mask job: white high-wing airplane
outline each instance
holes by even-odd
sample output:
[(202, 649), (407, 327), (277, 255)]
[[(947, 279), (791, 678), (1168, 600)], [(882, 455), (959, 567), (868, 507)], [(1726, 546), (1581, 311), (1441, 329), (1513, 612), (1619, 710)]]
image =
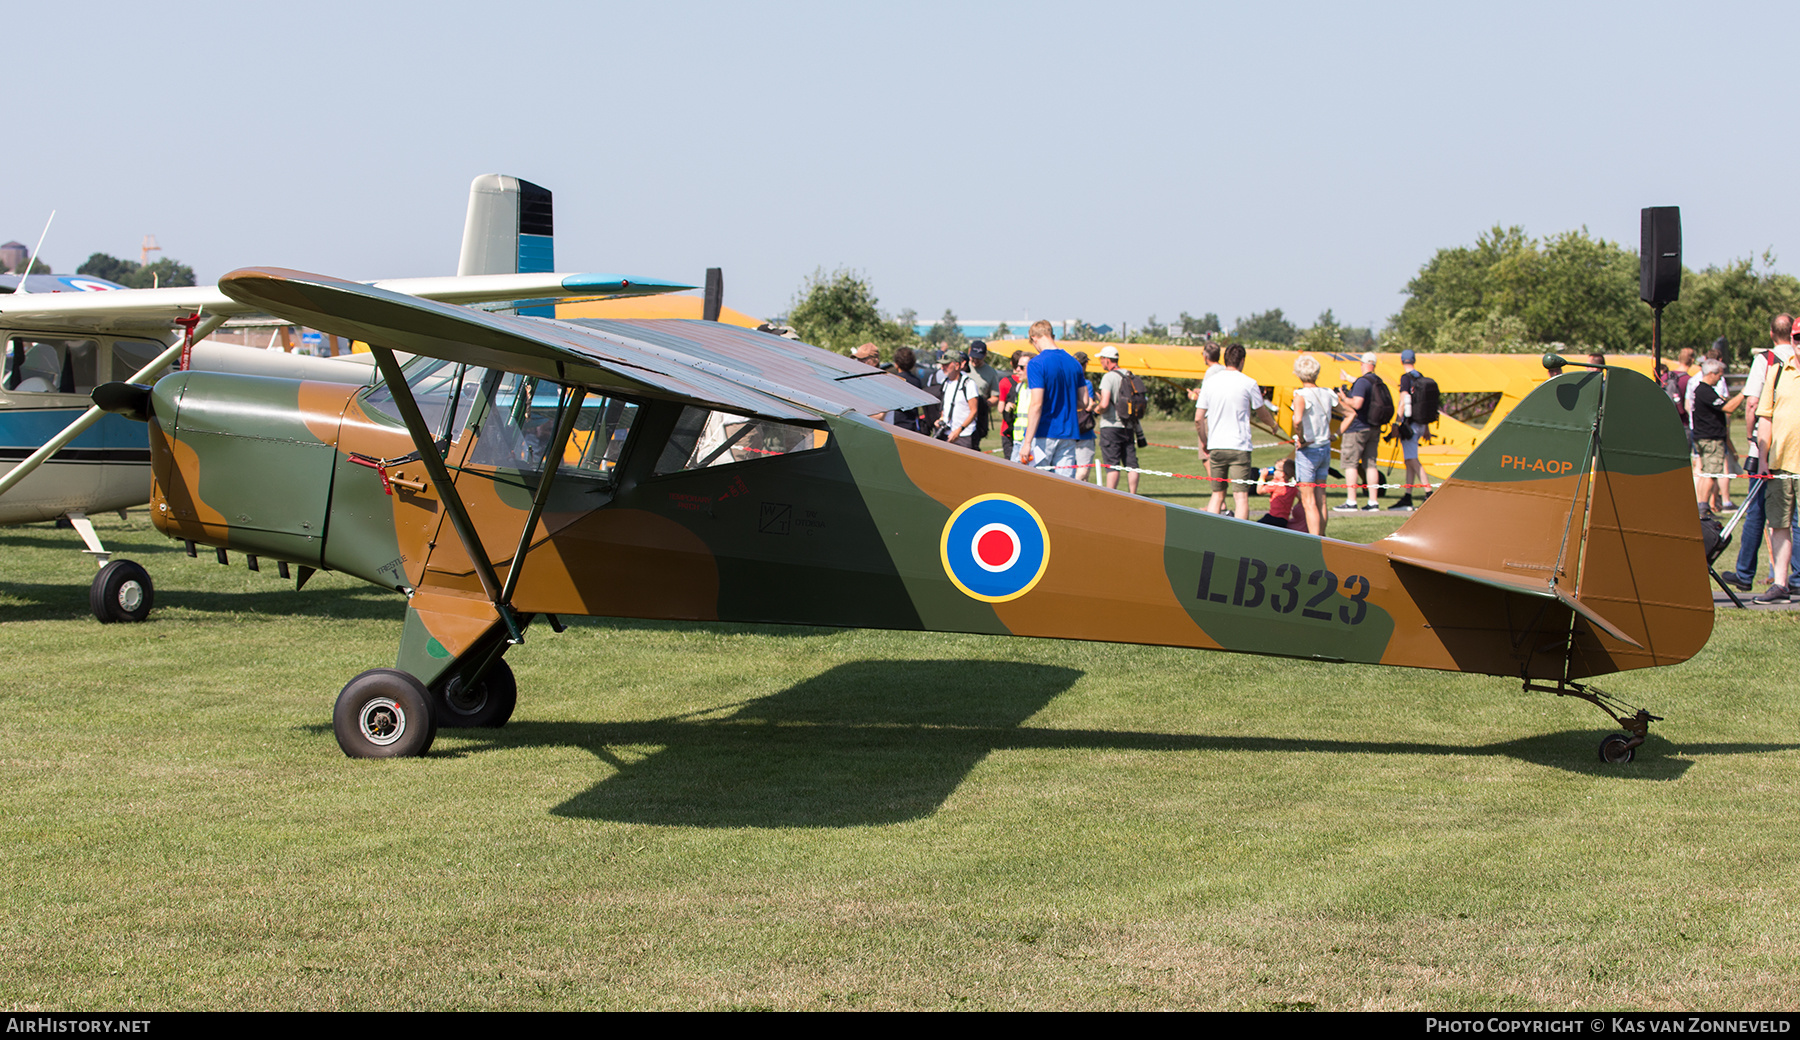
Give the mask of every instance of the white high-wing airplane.
[[(342, 359), (316, 358), (205, 341), (219, 327), (288, 325), (228, 298), (214, 286), (131, 289), (83, 275), (0, 276), (0, 526), (67, 518), (99, 565), (89, 603), (101, 622), (143, 620), (152, 606), (155, 588), (148, 573), (133, 561), (111, 559), (88, 515), (145, 504), (150, 493), (150, 458), (146, 424), (101, 411), (89, 397), (95, 387), (113, 381), (152, 383), (180, 362), (190, 369), (347, 383), (366, 383), (374, 372), (365, 355)], [(424, 299), (532, 314), (564, 299), (602, 299), (677, 291), (691, 286), (607, 274), (554, 272), (551, 192), (515, 177), (491, 174), (477, 177), (471, 187), (458, 275), (387, 280), (371, 284)]]

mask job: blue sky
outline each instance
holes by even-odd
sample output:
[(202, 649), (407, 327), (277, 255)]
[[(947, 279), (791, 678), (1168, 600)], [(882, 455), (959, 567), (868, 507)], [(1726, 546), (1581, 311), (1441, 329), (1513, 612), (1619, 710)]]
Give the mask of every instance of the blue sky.
[(1345, 323), (1381, 323), (1398, 308), (1405, 283), (1436, 248), (1469, 243), (1496, 222), (1541, 235), (1582, 226), (1635, 249), (1640, 206), (1681, 205), (1690, 267), (1775, 250), (1778, 269), (1800, 271), (1800, 206), (1794, 186), (1798, 59), (1784, 58), (1800, 7), (1771, 4), (707, 4), (10, 4), (6, 8), (0, 236), (33, 243), (50, 209), (59, 211), (44, 256), (65, 271), (96, 250), (134, 258), (145, 232), (209, 281), (238, 265), (275, 264), (363, 279), (453, 272), (469, 180), (480, 172), (513, 172), (556, 192), (558, 267), (698, 280), (708, 265), (725, 269), (727, 303), (762, 317), (784, 310), (808, 272), (846, 266), (866, 273), (887, 309), (978, 318), (1081, 317), (1097, 324), (1216, 311), (1225, 321), (1277, 306), (1304, 325), (1327, 306)]

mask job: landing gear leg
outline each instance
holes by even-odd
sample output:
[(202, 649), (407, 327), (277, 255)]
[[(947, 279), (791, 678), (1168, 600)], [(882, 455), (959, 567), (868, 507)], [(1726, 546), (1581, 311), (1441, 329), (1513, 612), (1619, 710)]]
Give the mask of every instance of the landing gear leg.
[(1535, 683), (1527, 678), (1523, 688), (1528, 691), (1550, 692), (1560, 696), (1576, 697), (1592, 703), (1613, 718), (1626, 733), (1608, 734), (1599, 745), (1599, 759), (1613, 765), (1620, 765), (1634, 761), (1636, 749), (1646, 742), (1650, 722), (1664, 720), (1644, 709), (1635, 707), (1595, 687), (1573, 682), (1560, 682), (1555, 685)]
[(100, 568), (90, 589), (90, 608), (100, 623), (137, 622), (145, 620), (153, 604), (154, 590), (150, 576), (139, 564), (124, 560), (112, 561), (89, 518), (81, 510), (71, 510), (66, 515), (69, 525), (79, 533), (86, 547), (84, 551), (95, 559)]

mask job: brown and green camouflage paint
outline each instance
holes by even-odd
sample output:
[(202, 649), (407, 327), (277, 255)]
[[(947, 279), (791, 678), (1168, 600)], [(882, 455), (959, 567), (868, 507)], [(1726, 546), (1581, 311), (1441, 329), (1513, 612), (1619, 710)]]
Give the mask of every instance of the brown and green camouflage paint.
[[(1467, 465), (1391, 538), (1367, 547), (1251, 524), (1037, 473), (849, 414), (819, 418), (823, 447), (718, 467), (653, 476), (643, 461), (663, 444), (627, 442), (615, 488), (559, 493), (536, 527), (512, 604), (519, 612), (792, 623), (1092, 639), (1564, 679), (1681, 660), (1699, 650), (1711, 628), (1711, 606), (1688, 487), (1686, 446), (1667, 399), (1645, 378), (1614, 371), (1604, 396), (1599, 374), (1561, 376), (1530, 397), (1471, 456)], [(350, 572), (380, 585), (413, 590), (398, 664), (429, 684), (500, 636), (499, 620), (419, 463), (393, 465), (394, 493), (349, 453), (393, 459), (414, 450), (403, 429), (336, 389), (242, 377), (179, 375), (156, 387), (157, 524), (170, 535)], [(1026, 505), (1042, 521), (1049, 548), (1041, 576), (1014, 598), (982, 599), (966, 591), (945, 566), (945, 525), (964, 504), (996, 494)], [(477, 432), (465, 430), (446, 456), (488, 558), (506, 575), (536, 476), (469, 464)], [(669, 430), (677, 402), (643, 399), (638, 431)], [(1557, 596), (1574, 598), (1640, 645), (1613, 639)], [(1600, 453), (1591, 451), (1595, 423), (1603, 413)]]

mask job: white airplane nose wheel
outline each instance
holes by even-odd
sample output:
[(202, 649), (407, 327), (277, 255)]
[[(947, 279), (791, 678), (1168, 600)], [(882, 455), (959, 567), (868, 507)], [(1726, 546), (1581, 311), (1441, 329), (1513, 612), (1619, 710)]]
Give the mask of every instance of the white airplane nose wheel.
[(116, 560), (109, 563), (98, 572), (90, 589), (90, 607), (100, 623), (137, 622), (145, 620), (153, 604), (154, 590), (150, 576), (140, 565), (128, 560)]
[(425, 754), (435, 737), (436, 720), (427, 689), (408, 673), (394, 669), (374, 669), (358, 675), (341, 692), (334, 709), (333, 728), (340, 747), (347, 756), (355, 758), (413, 757)]

